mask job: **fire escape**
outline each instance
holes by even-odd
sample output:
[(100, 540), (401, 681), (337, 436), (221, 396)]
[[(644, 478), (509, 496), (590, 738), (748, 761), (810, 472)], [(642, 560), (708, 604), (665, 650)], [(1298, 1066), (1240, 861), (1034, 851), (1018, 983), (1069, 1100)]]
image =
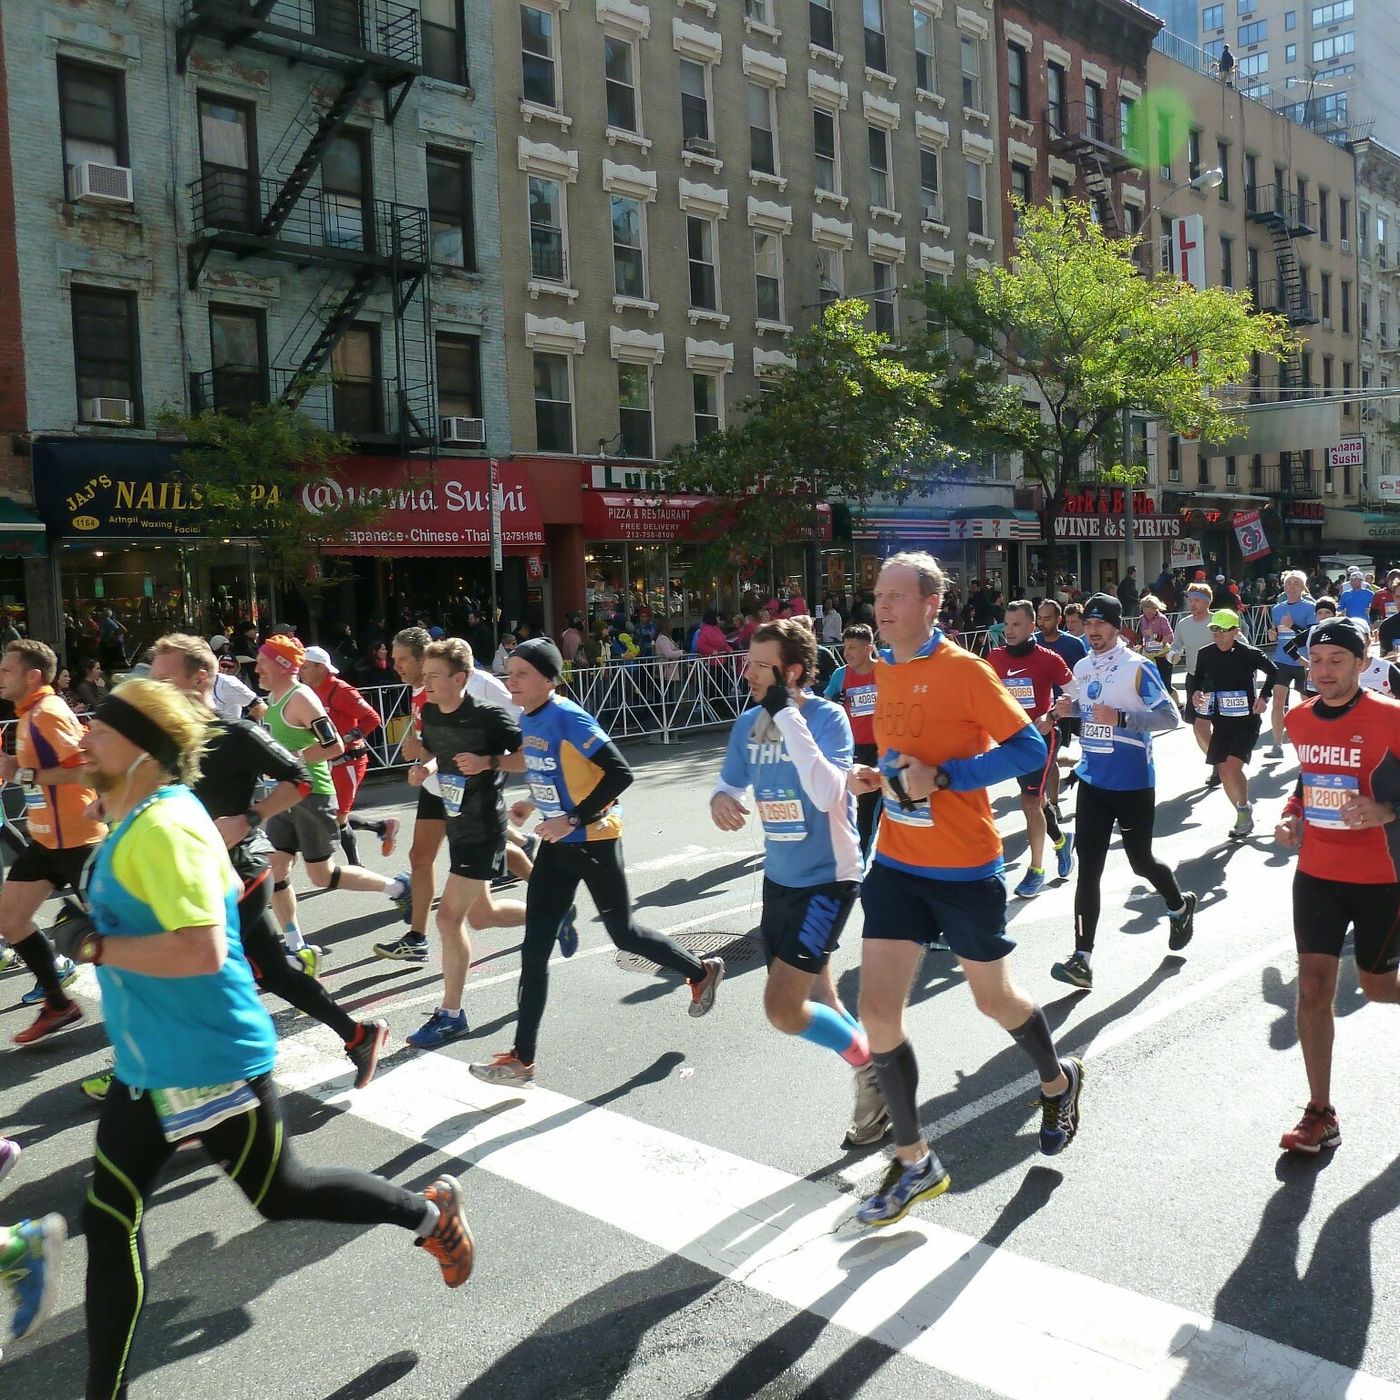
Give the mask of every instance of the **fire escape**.
[(1122, 131), (1117, 117), (1106, 114), (1102, 109), (1085, 103), (1066, 103), (1046, 110), (1043, 117), (1048, 149), (1052, 154), (1072, 163), (1080, 173), (1089, 201), (1106, 236), (1115, 239), (1122, 237), (1125, 231), (1118, 216), (1114, 198), (1113, 177), (1142, 164), (1128, 149), (1126, 132)]
[[(212, 256), (276, 260), (293, 266), (298, 287), (319, 273), (302, 316), (267, 366), (225, 364), (191, 376), (191, 405), (237, 412), (274, 398), (323, 418), (365, 447), (405, 452), (430, 446), (434, 392), (427, 282), (430, 260), (428, 217), (423, 208), (328, 188), (323, 164), (362, 98), (378, 93), (386, 123), (393, 123), (415, 78), (421, 74), (419, 11), (396, 0), (185, 0), (177, 38), (178, 67), (182, 73), (198, 39), (275, 55), (292, 67), (305, 65), (324, 72), (330, 83), (312, 86), (299, 113), (259, 171), (213, 162), (205, 151), (201, 175), (188, 186), (193, 231), (186, 253), (188, 286), (195, 290)], [(392, 348), (375, 338), (351, 348), (347, 338), (372, 295), (387, 294), (392, 310)], [(336, 365), (337, 348), (344, 346), (346, 363)]]

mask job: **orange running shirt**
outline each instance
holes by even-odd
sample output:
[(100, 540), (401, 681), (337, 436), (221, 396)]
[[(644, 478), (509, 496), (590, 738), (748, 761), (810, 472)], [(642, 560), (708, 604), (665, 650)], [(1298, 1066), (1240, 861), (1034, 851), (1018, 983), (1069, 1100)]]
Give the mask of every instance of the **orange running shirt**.
[[(38, 770), (77, 767), (81, 763), (78, 748), (85, 732), (83, 725), (51, 687), (41, 687), (26, 703), (16, 706), (17, 720), (16, 754), (19, 767)], [(92, 788), (73, 784), (25, 787), (28, 832), (31, 839), (49, 849), (67, 849), (97, 843), (106, 835), (106, 826), (83, 815), (97, 795)]]
[[(889, 753), (906, 754), (933, 766), (987, 752), (1027, 728), (1027, 714), (984, 661), (940, 635), (931, 655), (923, 652), (901, 664), (879, 659), (875, 669), (877, 696), (874, 720), (875, 739), (883, 761)], [(907, 812), (886, 792), (879, 826), (875, 860), (925, 878), (973, 880), (997, 873), (1002, 869), (1002, 845), (985, 787), (965, 791), (939, 790)]]

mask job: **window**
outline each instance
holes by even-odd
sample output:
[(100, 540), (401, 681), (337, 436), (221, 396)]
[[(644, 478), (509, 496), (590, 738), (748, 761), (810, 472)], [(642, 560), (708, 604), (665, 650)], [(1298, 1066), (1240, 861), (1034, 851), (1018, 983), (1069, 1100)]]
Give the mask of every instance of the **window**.
[(604, 35), (605, 84), (608, 126), (628, 131), (639, 132), (635, 76), (635, 50), (630, 41), (611, 35)]
[(1214, 30), (1220, 30), (1224, 28), (1224, 4), (1212, 4), (1204, 8), (1202, 14), (1202, 28), (1207, 31)]
[(1169, 113), (1159, 113), (1157, 119), (1157, 152), (1161, 178), (1168, 181), (1172, 180), (1172, 123)]
[(370, 151), (371, 135), (367, 130), (345, 127), (328, 144), (321, 164), (321, 180), (326, 209), (326, 242), (334, 248), (366, 251), (373, 249), (375, 232), (372, 214), (372, 167)]
[(355, 324), (346, 330), (331, 352), (333, 426), (335, 431), (353, 436), (377, 436), (384, 431), (383, 404), (379, 355), (379, 334), (377, 325)]
[(1335, 2), (1312, 7), (1311, 13), (1311, 24), (1313, 28), (1326, 27), (1344, 20), (1351, 19), (1354, 15), (1354, 0), (1335, 0)]
[(1172, 483), (1181, 483), (1181, 463), (1180, 438), (1174, 434), (1168, 438), (1168, 469), (1167, 473), (1168, 481)]
[(774, 92), (771, 87), (750, 82), (747, 86), (750, 147), (750, 170), (776, 175), (778, 172), (774, 116)]
[(1197, 484), (1207, 486), (1211, 485), (1211, 476), (1209, 459), (1205, 456), (1203, 451), (1198, 446), (1197, 459)]
[(1120, 95), (1119, 104), (1120, 137), (1124, 151), (1135, 155), (1139, 149), (1138, 134), (1136, 128), (1135, 104), (1132, 99)]
[(454, 84), (466, 84), (467, 74), (462, 7), (462, 0), (421, 0), (421, 46), (423, 67), (428, 76)]
[(468, 270), (475, 269), (474, 231), (471, 156), (465, 153), (428, 148), (427, 156), (428, 200), (433, 261)]
[(1237, 0), (1237, 7), (1239, 18), (1244, 19), (1256, 12), (1258, 0)]
[(521, 6), (521, 25), (523, 92), (525, 100), (547, 108), (558, 109), (558, 98), (556, 43), (557, 17), (553, 11), (527, 6)]
[(1312, 61), (1316, 63), (1330, 61), (1343, 55), (1354, 53), (1356, 48), (1356, 36), (1352, 30), (1342, 34), (1331, 36), (1312, 42)]
[(1104, 138), (1103, 111), (1103, 98), (1102, 89), (1098, 83), (1088, 80), (1085, 85), (1085, 130), (1093, 139), (1102, 142)]
[(1007, 62), (1009, 109), (1010, 115), (1029, 120), (1029, 85), (1027, 52), (1020, 44), (1007, 43)]
[(1233, 239), (1221, 234), (1220, 238), (1221, 282), (1222, 286), (1229, 288), (1234, 286), (1233, 265)]
[(920, 146), (921, 217), (925, 222), (943, 223), (939, 159), (938, 148)]
[(136, 294), (74, 285), (71, 290), (75, 374), (79, 421), (92, 421), (99, 416), (90, 401), (99, 397), (126, 400), (132, 404), (130, 424), (137, 427), (142, 422)]
[(1205, 43), (1202, 50), (1211, 62), (1218, 62), (1226, 42), (1222, 37)]
[(873, 264), (872, 299), (875, 332), (892, 341), (896, 335), (897, 315), (895, 296), (894, 271), (890, 264), (876, 260)]
[(1238, 77), (1245, 78), (1259, 76), (1269, 71), (1269, 54), (1267, 50), (1263, 52), (1242, 57), (1237, 63), (1236, 70)]
[(883, 9), (883, 0), (863, 0), (864, 45), (866, 66), (883, 72), (887, 69), (885, 27)]
[(565, 282), (567, 277), (563, 190), (559, 181), (544, 177), (530, 176), (528, 183), (528, 195), (531, 247), (531, 277), (538, 280)]
[(438, 413), (445, 417), (483, 418), (483, 407), (479, 337), (438, 332), (435, 338), (435, 353), (437, 380)]
[(691, 376), (694, 413), (694, 434), (696, 442), (721, 429), (720, 382), (718, 375), (696, 373)]
[(1058, 134), (1065, 132), (1067, 121), (1067, 90), (1065, 69), (1060, 65), (1052, 62), (1047, 64), (1047, 113), (1052, 132)]
[(984, 111), (981, 47), (981, 41), (964, 33), (960, 38), (960, 60), (962, 83), (962, 102), (964, 107), (979, 112)]
[(1263, 469), (1262, 456), (1255, 455), (1251, 458), (1250, 469), (1250, 487), (1256, 489), (1263, 486)]
[(618, 363), (618, 395), (621, 436), (623, 451), (630, 457), (647, 459), (653, 457), (651, 387), (651, 367), (644, 364)]
[(1238, 31), (1238, 44), (1242, 47), (1249, 47), (1268, 40), (1268, 23), (1267, 18), (1240, 25)]
[(710, 128), (708, 82), (708, 72), (705, 65), (682, 57), (679, 62), (683, 135), (684, 139), (706, 141), (710, 140)]
[(1246, 154), (1244, 158), (1245, 186), (1246, 207), (1252, 211), (1256, 208), (1257, 180), (1257, 159), (1254, 155)]
[(1246, 251), (1247, 267), (1247, 284), (1257, 306), (1260, 287), (1260, 278), (1259, 249), (1254, 247), (1248, 247)]
[(1061, 179), (1056, 178), (1051, 180), (1051, 202), (1053, 206), (1059, 207), (1069, 200), (1071, 193), (1070, 185)]
[(839, 166), (837, 158), (837, 126), (834, 113), (818, 108), (813, 110), (814, 145), (815, 157), (815, 181), (817, 189), (840, 194)]
[(535, 412), (538, 451), (571, 453), (574, 448), (570, 358), (566, 355), (536, 352), (533, 358)]
[(757, 317), (780, 325), (783, 321), (782, 289), (783, 283), (783, 253), (781, 236), (774, 232), (755, 229), (753, 234)]
[(761, 24), (772, 25), (771, 0), (745, 0), (745, 16), (750, 20)]
[(265, 324), (264, 313), (246, 308), (212, 305), (209, 310), (211, 363), (210, 390), (207, 402), (196, 404), (196, 408), (210, 408), (237, 415), (268, 401)]
[(1237, 457), (1230, 456), (1225, 458), (1225, 482), (1227, 486), (1234, 486), (1238, 484), (1237, 463)]
[(1218, 189), (1218, 196), (1221, 201), (1229, 202), (1230, 196), (1230, 183), (1229, 174), (1230, 164), (1228, 143), (1221, 141), (1217, 141), (1217, 166), (1222, 174), (1222, 181)]
[(1338, 203), (1338, 229), (1339, 237), (1344, 244), (1350, 241), (1351, 235), (1351, 214), (1350, 201), (1347, 197), (1339, 196)]
[(843, 292), (843, 258), (840, 250), (818, 248), (817, 252), (818, 272), (818, 293), (819, 305), (823, 307), (842, 298)]
[(1330, 191), (1320, 187), (1318, 197), (1318, 230), (1320, 241), (1324, 243), (1330, 243), (1330, 220), (1329, 215)]
[(1369, 342), (1371, 337), (1370, 327), (1369, 302), (1364, 295), (1358, 302), (1360, 335), (1363, 342)]
[(643, 236), (643, 215), (640, 202), (635, 198), (612, 196), (611, 212), (615, 295), (641, 300), (646, 298), (645, 266)]
[(1285, 63), (1290, 65), (1296, 62), (1297, 58), (1297, 47), (1296, 43), (1289, 43), (1285, 45)]
[(1321, 315), (1325, 324), (1330, 324), (1332, 307), (1331, 306), (1332, 298), (1331, 294), (1332, 284), (1331, 274), (1323, 272), (1320, 279), (1321, 295)]
[(198, 98), (201, 159), (200, 199), (202, 216), (206, 225), (217, 228), (243, 230), (251, 229), (260, 217), (257, 197), (254, 110), (250, 105), (203, 93)]
[(1297, 12), (1291, 10), (1284, 13), (1284, 28), (1286, 32), (1292, 32), (1296, 30), (1297, 20)]
[(834, 18), (832, 8), (832, 0), (809, 0), (809, 35), (811, 43), (828, 51), (835, 51), (834, 26)]
[(889, 209), (892, 205), (889, 175), (889, 152), (888, 133), (884, 128), (871, 126), (868, 130), (868, 156), (871, 205)]
[(715, 259), (716, 227), (714, 220), (693, 216), (687, 216), (687, 241), (689, 269), (690, 304), (693, 308), (719, 311), (716, 263)]
[(914, 43), (916, 66), (916, 85), (919, 90), (936, 93), (937, 87), (933, 17), (925, 11), (916, 8), (913, 12)]
[(84, 160), (107, 165), (128, 165), (124, 100), (124, 75), (120, 70), (82, 65), (59, 59), (58, 64), (60, 119), (66, 194), (69, 189), (69, 171)]
[(1194, 180), (1202, 173), (1201, 162), (1201, 132), (1197, 129), (1191, 129), (1188, 133), (1187, 155), (1188, 167), (1188, 179)]
[(985, 220), (985, 166), (979, 162), (968, 159), (966, 163), (967, 207), (967, 223), (969, 232), (984, 235), (986, 231)]

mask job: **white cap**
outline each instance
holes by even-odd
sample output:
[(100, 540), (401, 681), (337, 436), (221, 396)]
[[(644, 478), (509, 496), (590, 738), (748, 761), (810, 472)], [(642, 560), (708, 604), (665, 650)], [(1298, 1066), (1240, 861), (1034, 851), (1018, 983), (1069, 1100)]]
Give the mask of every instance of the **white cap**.
[(209, 638), (209, 647), (216, 653), (228, 647), (229, 643), (229, 639), (224, 634), (218, 634)]
[(329, 653), (325, 648), (318, 646), (312, 646), (305, 649), (304, 663), (321, 664), (332, 674), (339, 674), (339, 669), (334, 663)]

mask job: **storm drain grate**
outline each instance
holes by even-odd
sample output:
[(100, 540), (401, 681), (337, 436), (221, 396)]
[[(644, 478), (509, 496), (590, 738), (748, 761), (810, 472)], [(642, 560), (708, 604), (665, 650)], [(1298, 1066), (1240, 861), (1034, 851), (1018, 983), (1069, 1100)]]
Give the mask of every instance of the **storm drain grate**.
[[(693, 931), (671, 935), (672, 940), (700, 959), (717, 955), (723, 958), (728, 969), (762, 960), (763, 950), (759, 939), (717, 932)], [(644, 975), (668, 974), (653, 961), (635, 953), (619, 951), (616, 956), (616, 964), (619, 969)]]

